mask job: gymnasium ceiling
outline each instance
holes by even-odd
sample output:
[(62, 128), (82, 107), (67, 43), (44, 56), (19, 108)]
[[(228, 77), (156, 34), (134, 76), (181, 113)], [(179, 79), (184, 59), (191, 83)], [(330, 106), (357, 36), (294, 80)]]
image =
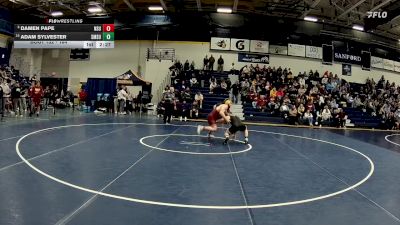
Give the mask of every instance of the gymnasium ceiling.
[[(51, 11), (62, 11), (65, 16), (69, 16), (90, 15), (87, 11), (88, 5), (100, 5), (104, 10), (103, 15), (127, 14), (128, 13), (155, 13), (148, 10), (148, 6), (158, 5), (164, 7), (164, 11), (157, 14), (176, 14), (181, 12), (190, 13), (203, 13), (216, 12), (217, 7), (231, 7), (234, 13), (245, 14), (254, 14), (285, 18), (302, 19), (306, 16), (314, 16), (318, 18), (321, 23), (350, 27), (354, 24), (364, 25), (366, 29), (370, 32), (393, 39), (400, 40), (400, 0), (217, 0), (137, 0), (100, 0), (96, 1), (80, 0), (0, 0), (0, 5), (5, 8), (25, 14), (40, 16), (49, 16)], [(368, 11), (385, 11), (389, 14), (386, 19), (366, 19)]]

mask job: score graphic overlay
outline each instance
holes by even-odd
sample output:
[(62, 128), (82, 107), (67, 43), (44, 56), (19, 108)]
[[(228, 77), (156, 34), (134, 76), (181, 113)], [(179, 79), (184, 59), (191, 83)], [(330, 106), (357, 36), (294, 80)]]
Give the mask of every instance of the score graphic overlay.
[(89, 49), (94, 48), (114, 48), (114, 21), (109, 19), (94, 19), (86, 18), (84, 19), (46, 19), (44, 24), (16, 24), (15, 27), (14, 48), (85, 48)]

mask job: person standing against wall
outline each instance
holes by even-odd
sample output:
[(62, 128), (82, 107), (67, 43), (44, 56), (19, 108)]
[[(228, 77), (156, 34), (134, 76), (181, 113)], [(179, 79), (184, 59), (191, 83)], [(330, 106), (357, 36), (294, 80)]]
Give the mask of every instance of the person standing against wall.
[(207, 54), (203, 60), (203, 70), (207, 70), (208, 69), (209, 61)]
[(214, 67), (215, 59), (212, 54), (209, 59), (209, 70), (212, 71), (213, 71), (214, 68), (212, 67)]
[(220, 57), (217, 62), (218, 64), (217, 72), (218, 71), (219, 72), (223, 72), (224, 61), (222, 57), (222, 55), (220, 55)]

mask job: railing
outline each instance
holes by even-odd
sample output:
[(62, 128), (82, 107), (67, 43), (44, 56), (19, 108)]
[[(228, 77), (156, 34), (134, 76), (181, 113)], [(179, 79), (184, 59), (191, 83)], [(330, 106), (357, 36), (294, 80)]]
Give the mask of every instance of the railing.
[(173, 61), (175, 58), (175, 49), (169, 48), (148, 48), (147, 51), (147, 60), (152, 59), (156, 59), (160, 61), (163, 60), (169, 60)]
[(156, 94), (157, 98), (155, 100), (157, 101), (154, 103), (157, 103), (161, 101), (162, 99), (164, 90), (166, 86), (171, 84), (171, 75), (168, 73), (164, 79), (161, 83), (156, 92)]

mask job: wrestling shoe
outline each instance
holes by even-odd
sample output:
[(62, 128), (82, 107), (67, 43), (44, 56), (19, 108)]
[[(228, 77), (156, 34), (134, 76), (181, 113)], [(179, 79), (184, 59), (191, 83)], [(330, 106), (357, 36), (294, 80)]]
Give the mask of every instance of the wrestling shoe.
[(229, 138), (225, 138), (224, 143), (223, 141), (223, 145), (227, 145), (227, 144), (229, 140)]
[(244, 143), (245, 145), (249, 144), (248, 139), (249, 138), (245, 138)]

